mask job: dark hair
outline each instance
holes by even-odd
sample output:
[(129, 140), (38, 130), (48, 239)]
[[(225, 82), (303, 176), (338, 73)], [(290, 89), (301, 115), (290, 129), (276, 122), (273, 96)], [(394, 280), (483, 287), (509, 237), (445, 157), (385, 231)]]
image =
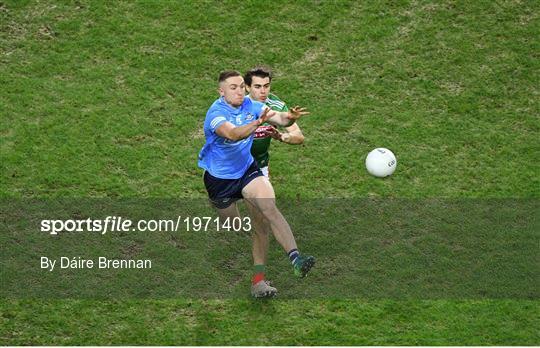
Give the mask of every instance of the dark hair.
[(220, 83), (231, 77), (242, 76), (240, 72), (233, 70), (228, 70), (226, 71), (222, 71), (219, 76), (218, 83)]
[(272, 73), (270, 69), (266, 67), (262, 66), (258, 66), (248, 71), (244, 76), (244, 80), (246, 84), (246, 85), (251, 86), (252, 82), (252, 77), (255, 76), (262, 78), (264, 78), (268, 77), (271, 82), (272, 78)]

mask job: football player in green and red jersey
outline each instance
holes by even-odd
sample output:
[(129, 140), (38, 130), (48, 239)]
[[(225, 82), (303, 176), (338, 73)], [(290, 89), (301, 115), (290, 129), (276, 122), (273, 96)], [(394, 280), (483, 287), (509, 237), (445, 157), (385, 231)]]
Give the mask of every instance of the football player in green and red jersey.
[[(288, 144), (295, 145), (303, 144), (304, 137), (300, 128), (296, 123), (284, 128), (284, 132), (280, 132), (273, 126), (268, 123), (264, 123), (259, 125), (255, 132), (251, 152), (263, 174), (269, 179), (269, 150), (272, 138)], [(254, 212), (252, 221), (254, 229), (252, 250), (254, 263), (254, 274), (252, 280), (252, 295), (259, 298), (258, 293), (262, 290), (273, 294), (278, 291), (268, 283), (265, 278), (265, 268), (269, 246), (269, 236), (271, 232), (268, 227), (270, 225), (264, 221), (264, 218), (260, 213)], [(270, 70), (264, 67), (256, 67), (247, 72), (244, 76), (244, 80), (248, 97), (254, 101), (262, 102), (272, 110), (280, 112), (286, 112), (289, 110), (286, 104), (275, 95), (270, 92), (271, 88), (272, 74)], [(310, 261), (314, 262), (314, 258), (310, 257)]]
[[(256, 130), (251, 152), (259, 167), (265, 176), (269, 178), (269, 150), (272, 138), (291, 145), (299, 145), (303, 143), (304, 137), (300, 128), (296, 123), (289, 127), (284, 127), (284, 133), (280, 132), (270, 124), (265, 123), (260, 126)], [(272, 74), (270, 70), (264, 67), (257, 67), (245, 73), (244, 78), (249, 98), (266, 104), (273, 111), (285, 112), (289, 110), (286, 104), (274, 94), (270, 92), (271, 88)]]

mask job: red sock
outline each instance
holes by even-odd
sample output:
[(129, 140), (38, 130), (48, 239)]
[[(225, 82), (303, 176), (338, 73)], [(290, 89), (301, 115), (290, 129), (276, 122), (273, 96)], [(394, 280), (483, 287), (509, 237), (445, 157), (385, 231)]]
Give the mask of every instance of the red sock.
[(261, 272), (262, 273), (257, 273), (253, 275), (252, 280), (252, 284), (254, 285), (261, 281), (265, 279), (265, 273)]
[(252, 284), (254, 285), (261, 281), (265, 279), (265, 265), (263, 264), (258, 264), (254, 265), (254, 271), (252, 279)]

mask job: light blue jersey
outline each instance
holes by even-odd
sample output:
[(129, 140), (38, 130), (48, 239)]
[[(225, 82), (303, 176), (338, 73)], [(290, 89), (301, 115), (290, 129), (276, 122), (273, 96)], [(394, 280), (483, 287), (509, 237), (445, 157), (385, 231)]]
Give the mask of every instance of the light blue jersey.
[(237, 179), (242, 177), (254, 160), (250, 152), (253, 140), (253, 134), (247, 138), (235, 142), (219, 136), (214, 132), (225, 122), (230, 122), (236, 127), (245, 125), (259, 118), (265, 105), (261, 102), (253, 101), (246, 96), (240, 108), (235, 108), (230, 105), (221, 97), (214, 102), (207, 112), (204, 124), (204, 131), (206, 142), (199, 154), (198, 166), (209, 172), (212, 176), (223, 179)]

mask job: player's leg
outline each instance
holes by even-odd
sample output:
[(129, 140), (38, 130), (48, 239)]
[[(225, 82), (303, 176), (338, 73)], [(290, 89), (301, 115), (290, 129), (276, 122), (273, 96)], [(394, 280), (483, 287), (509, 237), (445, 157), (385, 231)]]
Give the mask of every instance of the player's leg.
[[(213, 177), (208, 172), (203, 177), (209, 196), (211, 203), (217, 211), (222, 224), (226, 224), (236, 218), (241, 216), (237, 205), (237, 199), (242, 198), (241, 191), (245, 177), (237, 180), (225, 180)], [(269, 285), (264, 279), (265, 267), (266, 251), (268, 247), (268, 236), (264, 237), (264, 228), (261, 221), (260, 217), (254, 221), (255, 225), (253, 237), (254, 248), (253, 253), (255, 265), (252, 280), (251, 294), (255, 297), (272, 297), (277, 293), (277, 289)], [(255, 175), (259, 174), (256, 167), (251, 168)], [(246, 173), (246, 177), (252, 173)]]
[[(252, 224), (254, 231), (252, 235), (253, 239), (253, 247), (252, 249), (254, 265), (254, 274), (252, 280), (252, 296), (260, 297), (261, 290), (266, 296), (273, 296), (277, 293), (277, 289), (271, 287), (269, 283), (265, 278), (267, 259), (269, 247), (269, 236), (271, 232), (269, 225), (264, 221), (264, 217), (257, 208), (247, 201), (245, 201), (247, 207), (252, 218)], [(264, 176), (268, 177), (268, 167), (262, 167), (260, 170)], [(264, 285), (258, 283), (264, 281)]]
[(274, 236), (278, 242), (287, 252), (298, 247), (297, 246), (293, 235), (289, 225), (281, 213), (276, 206), (275, 201), (275, 196), (273, 188), (268, 179), (263, 176), (261, 176), (254, 179), (242, 189), (242, 194), (245, 200), (257, 209), (265, 219), (269, 223)]
[[(253, 297), (259, 298), (274, 297), (277, 293), (277, 289), (269, 285), (269, 284), (265, 279), (265, 272), (266, 258), (268, 246), (268, 234), (266, 233), (259, 213), (258, 219), (252, 218), (252, 225), (254, 229), (252, 236), (253, 240), (253, 247), (254, 271), (252, 279), (251, 293)], [(228, 206), (219, 208), (216, 207), (221, 223), (225, 224), (227, 220), (231, 221), (237, 217), (241, 217), (236, 200)]]
[(232, 221), (235, 217), (240, 217), (240, 213), (238, 209), (237, 203), (236, 201), (225, 207), (219, 207), (215, 206), (216, 209), (219, 217), (220, 221), (222, 224), (226, 222), (226, 220)]
[(269, 230), (264, 222), (264, 218), (258, 209), (254, 206), (248, 201), (246, 201), (246, 205), (249, 211), (251, 218), (251, 223), (254, 231), (252, 235), (253, 241), (253, 257), (254, 265), (266, 265), (267, 261), (267, 257), (269, 246)]
[[(264, 221), (264, 217), (257, 208), (252, 205), (249, 201), (245, 201), (249, 211), (252, 218), (252, 224), (254, 228), (253, 241), (253, 257), (255, 265), (260, 264), (265, 265), (267, 261), (267, 257), (269, 246), (269, 234), (272, 232), (267, 222)], [(268, 165), (260, 168), (261, 173), (267, 178), (269, 179)]]
[(276, 239), (285, 250), (294, 268), (296, 276), (304, 277), (315, 263), (314, 257), (301, 255), (297, 249), (296, 243), (290, 227), (286, 220), (276, 206), (275, 201), (275, 196), (273, 188), (267, 177), (260, 176), (250, 181), (243, 189), (242, 192), (243, 198), (260, 212), (271, 229)]
[[(254, 265), (265, 265), (266, 263), (269, 244), (269, 237), (268, 230), (264, 223), (264, 218), (260, 212), (253, 205), (248, 202), (246, 202), (251, 218), (251, 224), (253, 228), (252, 238), (253, 242), (253, 252), (252, 250)], [(241, 217), (237, 204), (237, 202), (233, 202), (228, 207), (222, 208), (216, 208), (220, 219), (221, 223), (225, 223), (227, 219), (231, 221), (235, 218)]]
[[(246, 201), (246, 205), (248, 208), (251, 218), (253, 246), (253, 254), (254, 264), (266, 264), (267, 254), (269, 242), (269, 236), (267, 227), (264, 222), (264, 218), (258, 209), (257, 209), (250, 203)], [(228, 207), (222, 208), (218, 208), (216, 207), (221, 223), (225, 224), (227, 220), (231, 221), (235, 218), (241, 217), (237, 204), (237, 202), (233, 202)]]
[(269, 234), (264, 222), (264, 218), (258, 210), (247, 201), (245, 201), (251, 216), (251, 221), (253, 229), (252, 238), (253, 273), (251, 290), (252, 296), (257, 298), (264, 297), (274, 297), (277, 293), (277, 289), (271, 285), (266, 279), (266, 271), (267, 257), (269, 246)]

